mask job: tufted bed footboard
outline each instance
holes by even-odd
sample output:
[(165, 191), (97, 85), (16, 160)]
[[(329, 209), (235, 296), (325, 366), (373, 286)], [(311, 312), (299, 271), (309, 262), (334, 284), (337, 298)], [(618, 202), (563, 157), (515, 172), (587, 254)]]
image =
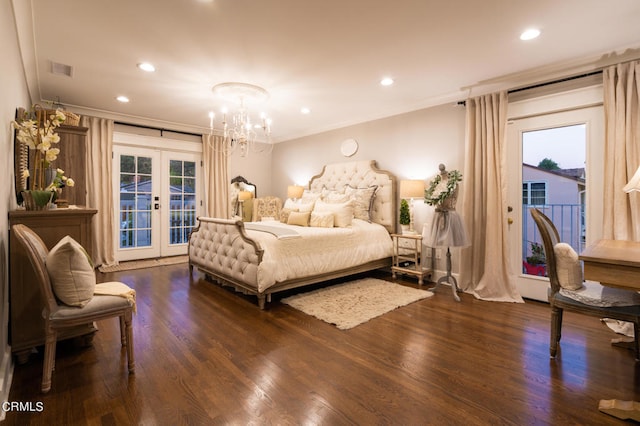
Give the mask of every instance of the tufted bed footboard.
[(189, 238), (188, 254), (190, 273), (195, 266), (204, 273), (221, 284), (234, 286), (235, 288), (248, 294), (255, 294), (258, 298), (260, 307), (264, 309), (265, 294), (259, 292), (257, 280), (258, 268), (263, 256), (263, 251), (257, 243), (249, 238), (245, 232), (243, 222), (226, 219), (198, 217), (199, 224), (192, 232)]

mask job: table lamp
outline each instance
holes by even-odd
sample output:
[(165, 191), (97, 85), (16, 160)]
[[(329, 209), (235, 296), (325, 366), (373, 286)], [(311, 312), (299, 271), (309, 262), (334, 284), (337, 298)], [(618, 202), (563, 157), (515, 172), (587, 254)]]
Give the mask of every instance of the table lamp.
[(302, 197), (304, 191), (304, 187), (303, 186), (295, 185), (289, 185), (287, 191), (287, 197), (293, 199), (294, 201)]
[(414, 198), (420, 198), (424, 197), (425, 184), (423, 180), (401, 180), (400, 185), (400, 196), (402, 199), (406, 199), (410, 201), (410, 218), (409, 231), (414, 231), (413, 224), (413, 202)]
[(252, 198), (253, 196), (252, 192), (248, 191), (239, 191), (238, 196), (238, 202), (239, 206), (238, 211), (239, 209), (238, 215), (243, 217), (243, 221), (244, 219), (244, 202)]

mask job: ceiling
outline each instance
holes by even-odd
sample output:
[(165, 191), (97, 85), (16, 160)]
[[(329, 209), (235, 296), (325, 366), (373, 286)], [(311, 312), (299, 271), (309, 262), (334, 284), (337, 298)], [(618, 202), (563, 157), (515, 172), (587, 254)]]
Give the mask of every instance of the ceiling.
[[(18, 31), (31, 96), (35, 99), (59, 101), (69, 109), (129, 122), (179, 130), (204, 131), (209, 125), (209, 111), (219, 112), (225, 102), (217, 98), (210, 88), (221, 82), (243, 82), (261, 86), (269, 92), (269, 98), (260, 104), (248, 104), (251, 111), (266, 111), (272, 119), (273, 141), (282, 141), (431, 106), (457, 101), (498, 88), (510, 88), (567, 73), (593, 69), (608, 60), (612, 63), (628, 54), (640, 56), (640, 0), (565, 0), (397, 0), (393, 2), (376, 0), (117, 0), (104, 1), (68, 0), (31, 0), (31, 9), (20, 0), (13, 0)], [(519, 39), (520, 32), (532, 26), (542, 30), (541, 37), (525, 43)], [(71, 77), (51, 72), (53, 62), (73, 67)], [(155, 73), (145, 73), (135, 66), (144, 60), (155, 64)], [(379, 83), (383, 76), (393, 77), (395, 84), (383, 88)], [(131, 101), (124, 105), (114, 99), (125, 94)], [(310, 107), (311, 114), (300, 114), (301, 107)]]

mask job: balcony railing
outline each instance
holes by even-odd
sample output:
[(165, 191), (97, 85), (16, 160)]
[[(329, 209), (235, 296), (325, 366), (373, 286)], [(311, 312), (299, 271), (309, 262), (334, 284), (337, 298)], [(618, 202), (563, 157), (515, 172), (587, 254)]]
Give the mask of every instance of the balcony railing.
[(531, 249), (532, 243), (542, 244), (542, 239), (529, 210), (535, 207), (544, 213), (554, 224), (559, 234), (560, 241), (570, 244), (578, 254), (585, 248), (585, 209), (583, 204), (547, 204), (543, 206), (523, 204), (522, 236), (523, 234), (522, 255), (523, 262), (532, 254)]

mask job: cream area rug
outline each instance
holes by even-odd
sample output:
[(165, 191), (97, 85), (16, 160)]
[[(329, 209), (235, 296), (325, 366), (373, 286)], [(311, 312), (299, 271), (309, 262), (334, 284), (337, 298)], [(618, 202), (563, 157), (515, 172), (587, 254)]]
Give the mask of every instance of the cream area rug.
[(304, 293), (282, 299), (281, 301), (307, 314), (329, 323), (334, 324), (341, 330), (347, 330), (400, 307), (433, 296), (432, 292), (412, 288), (379, 279), (367, 278)]
[(117, 265), (105, 266), (103, 265), (98, 268), (100, 272), (113, 272), (147, 268), (166, 265), (170, 265), (188, 262), (188, 255), (176, 256), (160, 258), (140, 260), (122, 262)]

